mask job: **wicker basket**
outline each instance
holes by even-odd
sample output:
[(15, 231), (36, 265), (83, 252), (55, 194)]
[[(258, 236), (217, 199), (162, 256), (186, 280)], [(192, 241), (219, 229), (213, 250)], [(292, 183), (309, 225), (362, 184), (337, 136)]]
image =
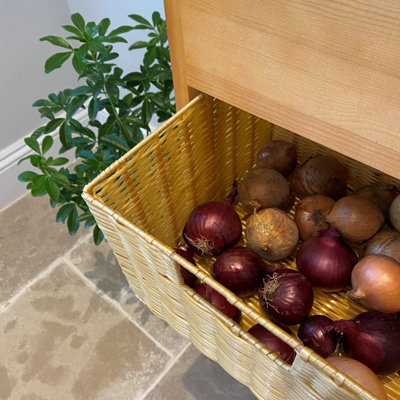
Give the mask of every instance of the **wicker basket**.
[[(198, 257), (196, 267), (178, 255), (173, 249), (182, 241), (182, 230), (187, 217), (195, 206), (206, 201), (223, 199), (229, 191), (234, 180), (240, 178), (253, 166), (256, 154), (263, 144), (270, 139), (282, 138), (295, 144), (300, 162), (314, 153), (333, 155), (350, 169), (349, 189), (371, 182), (400, 183), (393, 179), (363, 165), (220, 101), (206, 95), (200, 95), (156, 131), (100, 175), (84, 189), (83, 196), (113, 250), (132, 289), (154, 313), (191, 341), (204, 355), (217, 362), (231, 375), (249, 388), (259, 399), (374, 399), (367, 391), (326, 363), (322, 358), (268, 320), (261, 312), (255, 296), (241, 299), (211, 278), (208, 272), (213, 260)], [(183, 283), (179, 270), (180, 264), (222, 294), (242, 312), (242, 320), (239, 325), (227, 318)], [(329, 294), (316, 290), (312, 314), (322, 313), (334, 319), (353, 317), (364, 309), (349, 299), (344, 293)], [(247, 333), (247, 329), (257, 323), (261, 324), (296, 349), (297, 356), (291, 367)], [(400, 379), (394, 375), (382, 378), (389, 398), (399, 398)], [(288, 267), (295, 268), (294, 256), (284, 261)], [(238, 205), (239, 214), (244, 215)]]

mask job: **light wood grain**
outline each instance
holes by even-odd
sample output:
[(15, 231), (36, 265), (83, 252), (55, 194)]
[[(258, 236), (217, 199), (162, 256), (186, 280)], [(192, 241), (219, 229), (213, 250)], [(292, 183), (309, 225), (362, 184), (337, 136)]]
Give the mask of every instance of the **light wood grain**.
[[(184, 70), (186, 82), (176, 87), (178, 97), (190, 100), (189, 86), (205, 92), (371, 166), (396, 178), (400, 178), (400, 57), (400, 3), (396, 1), (363, 0), (355, 1), (299, 0), (287, 1), (257, 0), (245, 1), (182, 0), (174, 2), (175, 11), (179, 8), (182, 48), (175, 60)], [(170, 45), (176, 47), (171, 38)]]

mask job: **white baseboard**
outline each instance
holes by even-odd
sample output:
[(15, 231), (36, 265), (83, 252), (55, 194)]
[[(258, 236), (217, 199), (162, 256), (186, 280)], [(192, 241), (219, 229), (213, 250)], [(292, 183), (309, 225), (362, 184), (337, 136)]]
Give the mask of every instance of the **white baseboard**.
[[(16, 200), (27, 193), (26, 183), (18, 181), (18, 175), (25, 170), (34, 170), (29, 161), (27, 160), (18, 165), (19, 159), (34, 153), (24, 142), (25, 137), (24, 136), (6, 148), (0, 151), (0, 185), (1, 189), (0, 202), (0, 211), (1, 211), (10, 205)], [(57, 131), (51, 133), (54, 140), (54, 145), (49, 151), (48, 155), (54, 157), (59, 156), (57, 149), (59, 149), (61, 145)], [(84, 127), (88, 121), (87, 111), (83, 110), (76, 114), (74, 118), (78, 120)], [(71, 151), (64, 154), (70, 160), (74, 158), (74, 153)], [(102, 112), (99, 119), (105, 121), (107, 117), (106, 112)], [(27, 137), (29, 137), (31, 133)]]
[[(27, 160), (18, 165), (18, 161), (22, 158), (34, 152), (24, 143), (24, 136), (3, 150), (0, 150), (0, 188), (2, 188), (0, 198), (0, 212), (22, 196), (27, 193), (26, 183), (18, 181), (18, 175), (25, 170), (35, 170)], [(49, 150), (48, 156), (59, 157), (58, 150), (61, 146), (57, 130), (51, 134), (54, 140), (53, 148)], [(80, 122), (84, 127), (88, 122), (87, 111), (83, 110), (76, 114), (74, 118)], [(107, 120), (107, 112), (103, 110), (98, 114), (98, 120), (103, 123)], [(72, 150), (63, 154), (72, 161), (74, 160), (74, 152)], [(155, 130), (160, 124), (151, 120), (150, 125), (151, 131)], [(31, 134), (25, 136), (29, 137)]]

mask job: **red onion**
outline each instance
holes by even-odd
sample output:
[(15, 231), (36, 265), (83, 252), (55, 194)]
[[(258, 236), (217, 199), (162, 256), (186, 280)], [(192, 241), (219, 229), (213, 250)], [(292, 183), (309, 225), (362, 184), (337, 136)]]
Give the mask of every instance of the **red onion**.
[[(188, 261), (195, 265), (195, 261), (193, 255), (193, 249), (190, 247), (185, 243), (180, 247), (175, 249), (176, 253), (183, 257)], [(196, 281), (196, 276), (182, 266), (180, 266), (180, 272), (182, 276), (183, 280), (185, 284), (191, 287), (193, 287)]]
[(239, 322), (241, 314), (240, 310), (228, 302), (225, 297), (208, 285), (204, 283), (198, 283), (193, 289), (202, 297), (209, 302), (216, 308), (225, 314), (229, 318), (233, 319), (235, 322)]
[(388, 314), (377, 311), (368, 311), (360, 314), (352, 320), (340, 320), (335, 322), (334, 325), (337, 331), (343, 333), (343, 347), (347, 356), (355, 359), (363, 363), (376, 373), (386, 375), (396, 372), (400, 367), (400, 319), (394, 314)]
[[(292, 347), (281, 339), (276, 336), (268, 330), (258, 323), (248, 330), (248, 333), (252, 334), (258, 340), (266, 345), (270, 350), (274, 352), (278, 352), (280, 357), (289, 364), (292, 364), (295, 358), (296, 353)], [(290, 334), (292, 334), (289, 328), (283, 325), (279, 324), (277, 325)]]
[(289, 325), (298, 323), (308, 316), (313, 304), (314, 296), (312, 286), (306, 277), (297, 271), (289, 269), (280, 269), (266, 276), (263, 281), (259, 290), (259, 300), (261, 308), (266, 315), (272, 320), (282, 324)]
[(339, 349), (339, 336), (336, 331), (332, 329), (332, 325), (333, 321), (328, 317), (324, 315), (313, 315), (304, 320), (299, 327), (298, 332), (298, 336), (305, 346), (309, 347), (321, 356), (325, 358), (334, 355), (336, 355)]
[(183, 233), (184, 240), (190, 245), (194, 247), (196, 252), (201, 255), (218, 255), (224, 250), (234, 245), (241, 238), (242, 232), (242, 226), (240, 218), (236, 212), (232, 205), (235, 196), (237, 192), (236, 187), (236, 183), (234, 183), (234, 188), (230, 195), (225, 200), (220, 202), (216, 201), (207, 202), (196, 207), (189, 216), (186, 222)]
[(264, 263), (261, 257), (247, 247), (233, 247), (226, 250), (220, 255), (217, 258), (211, 269), (211, 275), (220, 283), (235, 293), (240, 294), (253, 290), (259, 286), (264, 274)]
[(325, 289), (332, 290), (342, 289), (350, 285), (352, 270), (358, 259), (355, 253), (346, 243), (342, 241), (338, 232), (332, 228), (328, 228), (320, 232), (320, 236), (313, 238), (303, 243), (298, 250), (296, 258), (297, 267), (309, 280), (313, 286)]

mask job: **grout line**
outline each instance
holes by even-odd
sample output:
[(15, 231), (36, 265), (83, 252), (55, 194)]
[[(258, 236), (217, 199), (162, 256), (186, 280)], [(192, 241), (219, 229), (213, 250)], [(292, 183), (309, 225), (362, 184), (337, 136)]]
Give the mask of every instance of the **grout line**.
[(71, 252), (89, 238), (93, 234), (89, 233), (88, 234), (80, 238), (74, 243), (72, 247), (66, 250), (63, 254), (59, 256), (43, 269), (35, 276), (31, 280), (21, 287), (14, 293), (12, 294), (10, 298), (0, 303), (0, 314), (6, 311), (9, 306), (10, 306), (28, 290), (32, 286), (49, 274), (60, 264), (68, 260), (67, 256), (68, 257)]
[(180, 353), (172, 360), (169, 363), (162, 373), (157, 377), (155, 381), (151, 384), (149, 388), (145, 390), (143, 394), (142, 394), (137, 398), (134, 400), (145, 400), (145, 399), (156, 387), (163, 379), (173, 367), (181, 357), (191, 345), (191, 341), (184, 346), (184, 347)]
[(168, 355), (171, 359), (175, 359), (175, 357), (171, 351), (165, 347), (160, 343), (152, 336), (139, 324), (131, 317), (127, 311), (123, 309), (123, 308), (119, 302), (111, 298), (96, 286), (96, 284), (85, 276), (79, 269), (79, 268), (74, 265), (71, 260), (67, 259), (67, 263), (76, 275), (77, 275), (85, 282), (87, 286), (111, 305), (115, 307), (120, 312), (143, 333), (159, 348)]
[(52, 272), (60, 265), (64, 258), (64, 256), (61, 256), (56, 259), (39, 273), (30, 281), (21, 288), (7, 300), (0, 304), (0, 314), (3, 313), (26, 292), (35, 284), (46, 276)]

